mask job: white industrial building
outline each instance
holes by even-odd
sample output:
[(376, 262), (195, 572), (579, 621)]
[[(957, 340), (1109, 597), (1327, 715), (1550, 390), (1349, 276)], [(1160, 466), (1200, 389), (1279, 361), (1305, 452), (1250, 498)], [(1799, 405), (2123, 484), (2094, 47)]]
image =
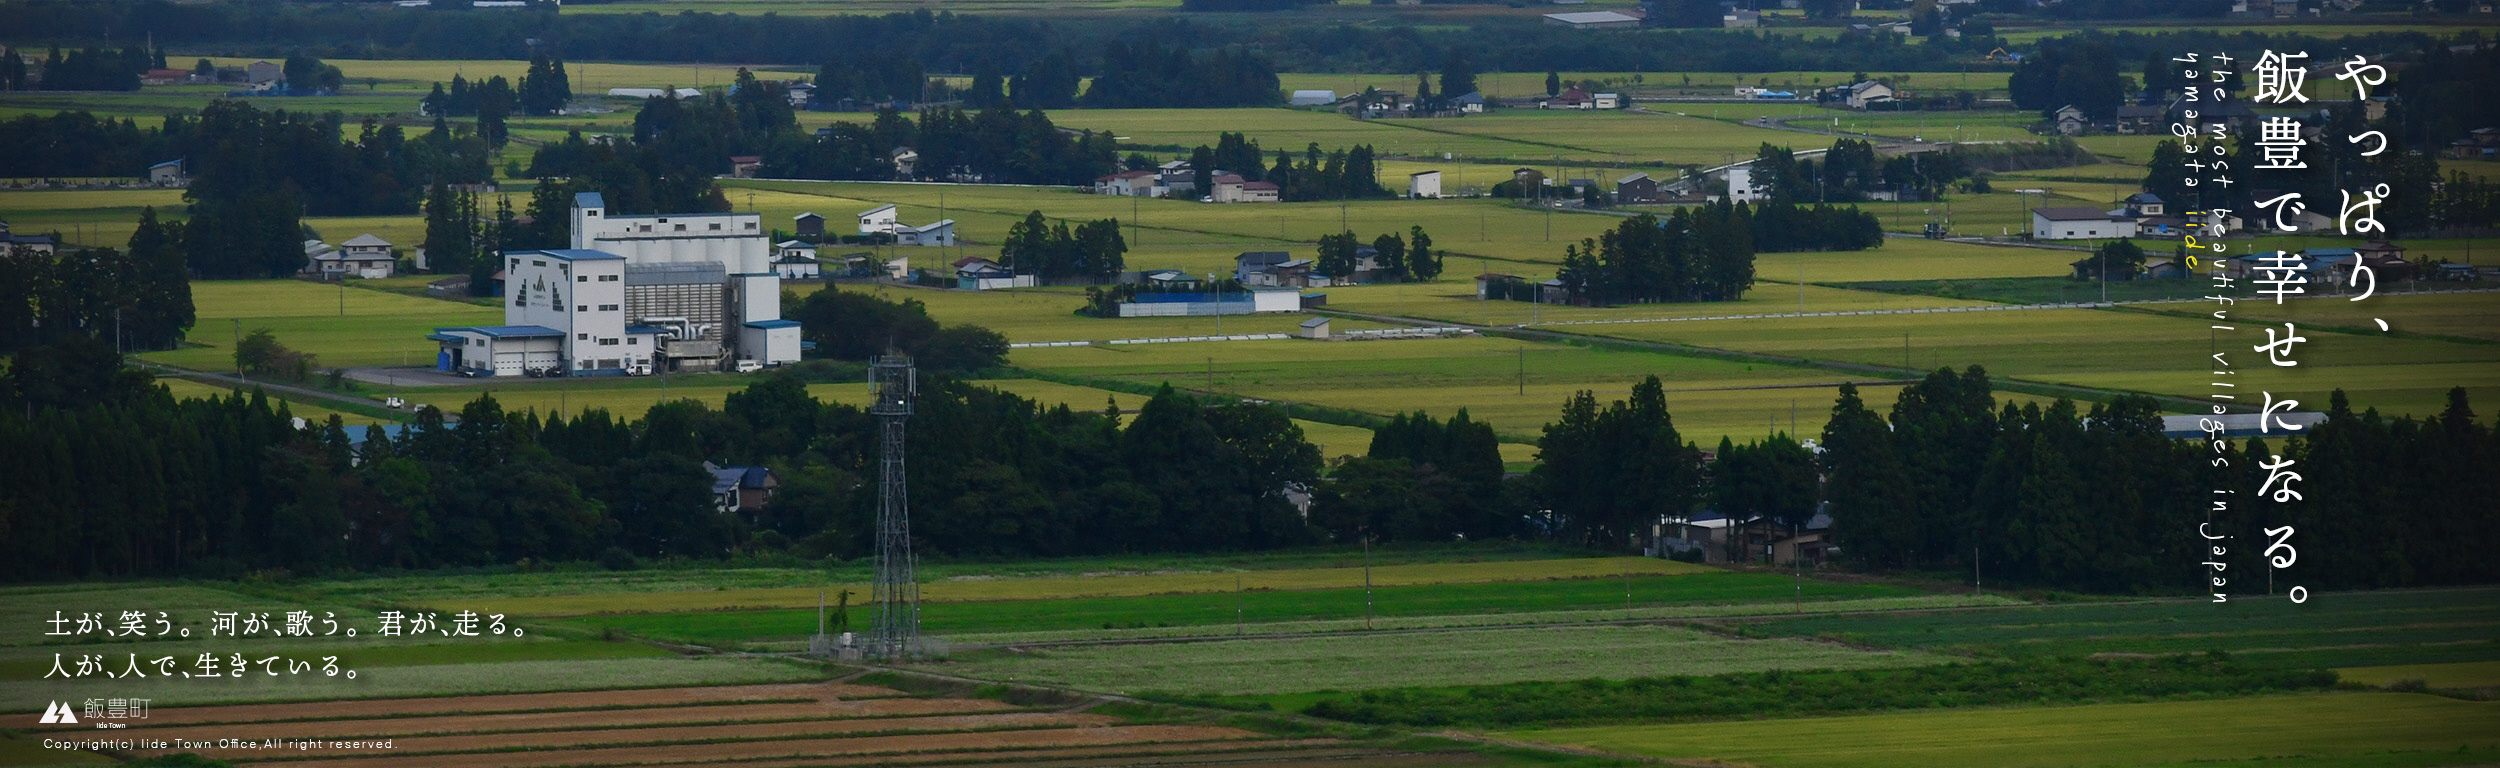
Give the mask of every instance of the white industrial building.
[(2032, 209), (2031, 237), (2038, 240), (2103, 239), (2127, 237), (2136, 234), (2137, 225), (2132, 219), (2090, 207), (2051, 207)]
[(758, 214), (746, 213), (611, 216), (598, 193), (580, 193), (572, 213), (572, 249), (504, 252), (506, 325), (439, 329), (428, 337), (442, 344), (436, 367), (473, 376), (646, 374), (657, 370), (701, 371), (732, 367), (743, 370), (795, 362), (799, 359), (799, 325), (779, 318), (780, 278)]

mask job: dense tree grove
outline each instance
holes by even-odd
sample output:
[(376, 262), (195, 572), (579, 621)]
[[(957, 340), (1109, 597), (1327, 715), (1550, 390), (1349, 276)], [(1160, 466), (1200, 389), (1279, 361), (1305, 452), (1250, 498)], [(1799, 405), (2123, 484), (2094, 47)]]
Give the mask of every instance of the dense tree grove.
[(1565, 403), (1559, 418), (1546, 426), (1537, 442), (1540, 463), (1528, 475), (1527, 482), (1543, 513), (1530, 519), (1537, 531), (1562, 539), (1613, 549), (1633, 548), (1659, 514), (1698, 509), (1704, 478), (1700, 451), (1680, 436), (1669, 413), (1661, 380), (1653, 374), (1632, 388), (1629, 400), (1617, 400), (1601, 408), (1592, 392), (1583, 390)]
[(942, 326), (929, 316), (919, 300), (888, 301), (874, 294), (828, 287), (802, 298), (784, 296), (785, 317), (801, 323), (803, 338), (817, 343), (820, 354), (838, 360), (863, 361), (895, 349), (915, 357), (918, 367), (932, 371), (969, 372), (1004, 366), (1008, 343), (997, 332), (975, 325)]
[(408, 140), (399, 127), (366, 122), (352, 141), (345, 139), (340, 117), (260, 110), (238, 99), (214, 102), (202, 111), (187, 155), (193, 179), (185, 194), (192, 213), (187, 235), (194, 269), (204, 277), (271, 277), (294, 273), (303, 265), (299, 216), (384, 215), (413, 213), (428, 182), (466, 183), (485, 180), (487, 151), (482, 140), (445, 130), (442, 124), (416, 140)]
[[(58, 91), (138, 91), (141, 86), (141, 76), (151, 67), (152, 59), (148, 49), (132, 45), (117, 51), (98, 47), (87, 47), (64, 54), (58, 47), (50, 51), (41, 70), (42, 76), (35, 89)], [(24, 86), (26, 67), (19, 53), (13, 50), (8, 56), (17, 62), (10, 70), (16, 73), (10, 80), (17, 83), (8, 90), (33, 90)]]
[(1001, 244), (999, 263), (1021, 274), (1033, 275), (1047, 282), (1080, 282), (1088, 284), (1115, 283), (1126, 268), (1124, 255), (1128, 248), (1118, 219), (1104, 219), (1082, 222), (1072, 230), (1064, 220), (1052, 225), (1036, 210), (1009, 228), (1005, 242)]
[(1612, 231), (1567, 247), (1557, 278), (1573, 303), (1596, 305), (1635, 303), (1738, 300), (1753, 283), (1754, 233), (1746, 208), (1723, 203), (1690, 209), (1678, 208), (1663, 219), (1647, 212), (1625, 220)]
[(1519, 516), (1506, 513), (1499, 441), (1490, 425), (1472, 421), (1463, 407), (1445, 423), (1422, 412), (1398, 415), (1376, 428), (1365, 455), (1340, 457), (1327, 482), (1320, 486), (1313, 499), (1311, 523), (1337, 541), (1356, 541), (1367, 535), (1377, 541), (1442, 541), (1517, 536), (1523, 533)]
[(2109, 121), (2134, 87), (2132, 79), (2120, 74), (2118, 55), (2106, 40), (2092, 34), (2039, 40), (2036, 52), (2026, 56), (2011, 75), (2007, 86), (2017, 108), (2038, 112), (2046, 119), (2068, 104), (2078, 108), (2095, 121)]
[(161, 128), (141, 130), (132, 119), (99, 118), (83, 110), (58, 112), (48, 116), (25, 114), (0, 122), (0, 167), (15, 175), (38, 177), (144, 177), (150, 165), (179, 158), (191, 150), (199, 122), (179, 114), (166, 116)]
[(0, 248), (0, 354), (12, 353), (71, 337), (101, 336), (105, 347), (131, 350), (172, 348), (197, 321), (188, 280), (182, 223), (158, 221), (153, 208), (145, 209), (126, 250), (82, 249), (49, 256), (29, 249)]
[(1102, 52), (1102, 68), (1079, 101), (1084, 106), (1097, 108), (1274, 106), (1282, 100), (1275, 70), (1258, 57), (1240, 50), (1220, 50), (1206, 56), (1194, 56), (1184, 47), (1165, 48), (1152, 43), (1133, 46), (1115, 41)]

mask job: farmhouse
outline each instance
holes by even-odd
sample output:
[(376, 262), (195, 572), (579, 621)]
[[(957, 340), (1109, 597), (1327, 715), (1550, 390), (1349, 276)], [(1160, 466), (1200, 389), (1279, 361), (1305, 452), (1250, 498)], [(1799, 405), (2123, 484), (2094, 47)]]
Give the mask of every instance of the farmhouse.
[(1595, 98), (1587, 92), (1577, 87), (1570, 87), (1558, 94), (1538, 100), (1539, 109), (1595, 109)]
[(746, 155), (729, 157), (733, 178), (755, 178), (763, 165), (761, 156)]
[(1881, 82), (1875, 81), (1866, 81), (1846, 87), (1843, 97), (1847, 105), (1856, 109), (1868, 109), (1874, 104), (1895, 100), (1895, 92), (1893, 88)]
[(343, 275), (365, 278), (389, 278), (395, 271), (396, 259), (392, 251), (392, 244), (368, 232), (342, 243), (339, 249), (326, 251), (315, 258), (315, 269), (324, 276)]
[(1453, 107), (1463, 114), (1481, 114), (1488, 110), (1488, 100), (1480, 92), (1471, 91), (1454, 97), (1450, 97), (1449, 101)]
[(824, 216), (811, 212), (805, 212), (794, 217), (794, 227), (796, 234), (802, 237), (821, 237), (824, 232)]
[(1160, 165), (1157, 170), (1158, 176), (1156, 184), (1164, 188), (1165, 197), (1195, 195), (1198, 191), (1196, 173), (1186, 160), (1173, 160)]
[(2035, 240), (2098, 239), (2126, 237), (2135, 232), (2134, 222), (2123, 216), (2115, 216), (2107, 212), (2087, 207), (2033, 208), (2031, 230)]
[(1635, 173), (1628, 176), (1618, 178), (1615, 182), (1615, 201), (1619, 204), (1648, 203), (1657, 201), (1658, 183), (1645, 173)]
[(1437, 170), (1429, 170), (1410, 174), (1407, 197), (1416, 199), (1427, 198), (1439, 198), (1441, 194), (1441, 172)]
[(768, 467), (740, 466), (722, 467), (707, 461), (702, 465), (715, 477), (712, 488), (716, 510), (722, 514), (759, 511), (768, 506), (774, 492), (780, 485)]
[(817, 245), (799, 240), (788, 240), (775, 245), (776, 254), (773, 264), (774, 272), (784, 280), (819, 279), (822, 275), (820, 263), (816, 257)]
[(2118, 108), (2116, 115), (2116, 132), (2123, 135), (2138, 135), (2155, 133), (2163, 120), (2165, 108), (2158, 105), (2125, 105)]
[(1160, 173), (1150, 170), (1134, 170), (1097, 177), (1093, 190), (1096, 194), (1141, 197), (1164, 197), (1164, 191), (1159, 182)]
[(1244, 179), (1240, 175), (1220, 173), (1212, 177), (1209, 194), (1203, 199), (1216, 203), (1226, 203), (1241, 202), (1243, 195)]
[(1257, 181), (1240, 184), (1240, 196), (1237, 202), (1252, 203), (1274, 203), (1280, 201), (1281, 190), (1279, 186), (1273, 182)]
[(2083, 134), (2089, 127), (2088, 116), (2079, 108), (2070, 104), (2059, 108), (2054, 114), (2052, 120), (2058, 133), (2065, 136), (2077, 136)]
[[(572, 213), (572, 249), (504, 252), (506, 329), (524, 329), (489, 333), (475, 329), (446, 328), (428, 336), (440, 344), (437, 368), (473, 376), (536, 375), (638, 375), (660, 370), (709, 371), (730, 364), (766, 366), (796, 362), (799, 350), (798, 323), (780, 319), (780, 275), (756, 213), (611, 216), (598, 193), (578, 193)], [(555, 332), (550, 343), (540, 329)]]

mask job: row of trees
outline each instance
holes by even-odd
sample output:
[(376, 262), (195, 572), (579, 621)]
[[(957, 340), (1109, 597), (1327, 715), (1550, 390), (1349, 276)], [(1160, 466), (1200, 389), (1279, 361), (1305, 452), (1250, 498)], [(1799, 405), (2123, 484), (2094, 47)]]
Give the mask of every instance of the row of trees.
[[(1840, 137), (1820, 160), (1797, 158), (1791, 148), (1764, 143), (1759, 149), (1751, 171), (1755, 184), (1768, 196), (1802, 204), (1864, 202), (1873, 191), (1886, 190), (1915, 193), (1929, 199), (1939, 199), (1951, 184), (1971, 174), (1971, 156), (1958, 147), (1953, 150), (1879, 157), (1870, 141)], [(2011, 151), (1994, 145), (1974, 152), (1998, 162), (2011, 162)], [(2034, 153), (2026, 152), (2018, 156), (2029, 160)]]
[(63, 338), (100, 336), (109, 340), (107, 348), (166, 349), (176, 345), (196, 320), (184, 250), (184, 225), (180, 222), (160, 222), (153, 208), (145, 208), (127, 249), (83, 249), (54, 255), (0, 246), (0, 330), (0, 355), (46, 345)]
[(66, 111), (45, 115), (25, 114), (0, 122), (0, 168), (7, 168), (12, 175), (52, 177), (71, 176), (144, 177), (149, 166), (185, 156), (193, 147), (199, 121), (180, 114), (166, 116), (160, 129), (142, 129), (131, 119), (99, 118), (85, 111)]
[[(1071, 134), (1057, 128), (1041, 110), (1020, 112), (1002, 105), (971, 112), (950, 108), (921, 110), (916, 121), (890, 109), (881, 112), (869, 126), (837, 122), (822, 136), (775, 141), (761, 152), (767, 175), (795, 178), (872, 180), (907, 179), (1032, 184), (1083, 185), (1120, 167), (1115, 142), (1109, 134), (1088, 131)], [(919, 156), (907, 175), (894, 160), (894, 151), (909, 148)]]
[[(1419, 224), (1410, 228), (1411, 239), (1394, 232), (1378, 235), (1369, 245), (1374, 266), (1372, 276), (1373, 282), (1430, 282), (1442, 272), (1443, 258), (1440, 252), (1434, 250), (1431, 238)], [(1322, 236), (1318, 242), (1316, 266), (1319, 273), (1335, 277), (1352, 276), (1361, 270), (1363, 244), (1352, 231)]]
[(1019, 222), (1012, 224), (1000, 249), (1000, 264), (1022, 274), (1035, 276), (1046, 282), (1081, 281), (1092, 285), (1116, 282), (1125, 268), (1124, 255), (1128, 248), (1118, 220), (1110, 218), (1084, 222), (1071, 229), (1064, 219), (1053, 225), (1036, 209)]
[(1264, 153), (1257, 142), (1240, 133), (1224, 132), (1213, 147), (1200, 145), (1191, 150), (1189, 165), (1203, 192), (1218, 170), (1240, 176), (1246, 181), (1263, 181), (1278, 184), (1280, 200), (1287, 202), (1376, 198), (1392, 196), (1391, 192), (1378, 184), (1376, 152), (1367, 144), (1327, 151), (1314, 142), (1307, 145), (1299, 160), (1287, 150), (1278, 149), (1273, 165), (1263, 165)]
[(803, 297), (784, 296), (785, 316), (802, 324), (802, 337), (817, 344), (820, 355), (836, 360), (863, 361), (892, 350), (913, 356), (917, 365), (924, 370), (963, 373), (1003, 367), (1008, 349), (1006, 339), (995, 331), (976, 325), (943, 326), (928, 315), (925, 305), (916, 299), (889, 301), (876, 294), (827, 288)]
[(64, 53), (57, 47), (51, 49), (43, 64), (40, 80), (36, 80), (21, 51), (13, 49), (0, 52), (0, 90), (11, 91), (38, 90), (65, 91), (138, 91), (141, 86), (141, 76), (150, 68), (165, 68), (164, 51), (160, 48), (151, 53), (147, 48), (132, 46), (117, 50), (92, 46)]
[[(28, 0), (0, 8), (0, 29), (25, 30), (20, 39), (146, 39), (181, 47), (256, 49), (304, 48), (325, 56), (379, 59), (526, 59), (533, 51), (553, 49), (579, 60), (650, 61), (748, 61), (810, 66), (829, 60), (828, 50), (890, 50), (934, 71), (1011, 73), (1054, 55), (1068, 56), (1078, 76), (1103, 74), (1100, 55), (1113, 41), (1182, 41), (1202, 52), (1237, 46), (1312, 72), (1420, 72), (1435, 69), (1462, 51), (1485, 72), (1602, 71), (1675, 72), (1872, 71), (1942, 71), (1960, 69), (1975, 51), (1955, 46), (1927, 47), (1882, 34), (1816, 39), (1726, 36), (1714, 29), (1605, 32), (1606, 44), (1591, 45), (1584, 31), (1497, 19), (1458, 25), (1350, 25), (1332, 17), (1267, 19), (1251, 24), (1152, 17), (1088, 19), (1080, 25), (1042, 15), (992, 15), (928, 12), (810, 17), (761, 14), (539, 14), (450, 13), (369, 5), (286, 8), (269, 12), (230, 6), (148, 2), (103, 7), (71, 0)], [(2378, 33), (2331, 39), (2291, 32), (2265, 35), (2212, 31), (2104, 35), (2120, 60), (2134, 61), (2149, 51), (2230, 51), (2236, 57), (2265, 48), (2311, 52), (2314, 61), (2348, 60), (2350, 53), (2410, 49), (2431, 36), (2418, 32)]]

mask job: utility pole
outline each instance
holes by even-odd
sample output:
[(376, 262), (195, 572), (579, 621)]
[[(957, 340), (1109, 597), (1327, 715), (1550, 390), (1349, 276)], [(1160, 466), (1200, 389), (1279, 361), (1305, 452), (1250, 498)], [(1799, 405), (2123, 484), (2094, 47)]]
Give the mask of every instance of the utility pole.
[(1911, 356), (1909, 338), (1909, 333), (1904, 332), (1904, 369), (1915, 370), (1911, 362)]
[(1243, 603), (1244, 597), (1242, 577), (1237, 574), (1236, 581), (1236, 636), (1243, 635), (1244, 615)]
[(1519, 362), (1518, 375), (1518, 394), (1524, 396), (1524, 359), (1525, 345), (1518, 348), (1518, 358)]
[(244, 369), (240, 353), (240, 318), (232, 318), (235, 342), (234, 351), (238, 353), (235, 357), (237, 378), (244, 381), (248, 381), (248, 377), (244, 373)]

